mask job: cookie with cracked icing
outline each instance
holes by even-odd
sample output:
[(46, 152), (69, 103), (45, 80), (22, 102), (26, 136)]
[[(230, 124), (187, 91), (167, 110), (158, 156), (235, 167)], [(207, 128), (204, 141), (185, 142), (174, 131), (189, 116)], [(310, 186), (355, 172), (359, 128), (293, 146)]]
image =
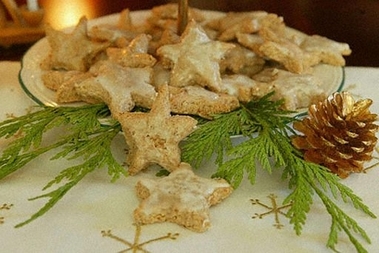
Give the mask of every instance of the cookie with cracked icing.
[(185, 163), (181, 163), (178, 169), (171, 172), (169, 176), (161, 178), (152, 179), (144, 178), (139, 181), (136, 186), (136, 191), (137, 195), (141, 200), (140, 204), (134, 212), (134, 218), (136, 223), (143, 224), (148, 224), (162, 222), (172, 222), (194, 231), (199, 232), (204, 232), (211, 226), (210, 215), (209, 211), (210, 207), (220, 202), (229, 196), (233, 190), (231, 186), (223, 179), (213, 179), (203, 178), (195, 175), (189, 164)]
[(90, 69), (92, 76), (82, 82), (78, 83), (75, 87), (76, 92), (82, 97), (85, 102), (88, 99), (94, 99), (102, 101), (108, 105), (113, 117), (118, 119), (119, 115), (132, 110), (135, 105), (141, 106), (146, 108), (150, 108), (156, 96), (155, 88), (151, 84), (152, 69), (150, 67), (140, 68), (136, 68), (124, 67), (112, 61), (100, 61)]
[(183, 34), (182, 34), (180, 43), (161, 46), (157, 51), (157, 55), (163, 59), (163, 63), (168, 63), (167, 67), (171, 68), (170, 86), (182, 87), (190, 85), (199, 85), (207, 88), (213, 91), (220, 91), (221, 79), (219, 63), (222, 58), (224, 57), (226, 52), (234, 47), (234, 44), (211, 40), (204, 31), (199, 24), (192, 20), (187, 26)]

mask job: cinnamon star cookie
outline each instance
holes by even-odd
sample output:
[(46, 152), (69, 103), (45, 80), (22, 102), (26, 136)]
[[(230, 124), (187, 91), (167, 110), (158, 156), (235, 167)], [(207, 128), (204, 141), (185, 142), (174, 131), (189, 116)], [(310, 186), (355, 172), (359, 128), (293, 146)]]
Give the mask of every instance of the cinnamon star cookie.
[(157, 54), (164, 59), (165, 62), (170, 62), (169, 66), (172, 67), (171, 74), (170, 85), (180, 87), (191, 85), (199, 85), (208, 88), (213, 91), (220, 91), (221, 79), (219, 63), (222, 58), (224, 57), (226, 52), (234, 47), (234, 44), (211, 40), (204, 31), (199, 24), (192, 20), (187, 26), (186, 29), (181, 37), (180, 43), (176, 44), (165, 45), (157, 49)]
[(232, 188), (224, 179), (209, 179), (200, 177), (194, 174), (189, 164), (185, 163), (181, 163), (179, 168), (175, 170), (168, 176), (163, 178), (151, 179), (144, 178), (139, 181), (136, 186), (137, 195), (142, 200), (139, 206), (134, 212), (134, 217), (136, 222), (142, 224), (147, 224), (167, 221), (176, 223), (197, 232), (204, 232), (210, 227), (209, 208), (214, 205), (220, 202), (231, 194)]
[(122, 127), (129, 150), (126, 161), (129, 168), (128, 170), (130, 174), (135, 174), (140, 171), (147, 168), (150, 164), (157, 164), (171, 171), (177, 168), (181, 161), (181, 152), (179, 146), (179, 142), (189, 135), (195, 128), (197, 121), (189, 116), (176, 115), (171, 116), (170, 112), (169, 91), (167, 85), (162, 85), (159, 90), (158, 95), (152, 106), (151, 111), (147, 113), (139, 112), (127, 112), (121, 115), (118, 119)]

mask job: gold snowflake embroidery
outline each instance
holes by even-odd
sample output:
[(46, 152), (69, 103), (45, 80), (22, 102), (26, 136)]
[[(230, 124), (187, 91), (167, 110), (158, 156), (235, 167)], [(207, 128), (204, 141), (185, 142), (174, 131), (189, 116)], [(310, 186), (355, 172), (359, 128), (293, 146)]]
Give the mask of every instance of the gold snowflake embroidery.
[(7, 113), (5, 114), (7, 119), (13, 119), (17, 117), (13, 114), (15, 113)]
[[(5, 210), (10, 210), (13, 205), (14, 204), (2, 204), (4, 205), (0, 206), (0, 211)], [(1, 216), (0, 217), (0, 225), (5, 223), (5, 217)]]
[(126, 240), (118, 236), (113, 234), (111, 230), (105, 230), (101, 231), (102, 236), (104, 237), (108, 237), (121, 243), (129, 247), (119, 252), (142, 252), (147, 253), (150, 252), (143, 248), (145, 245), (153, 243), (153, 242), (165, 240), (167, 239), (176, 240), (179, 235), (179, 233), (167, 233), (166, 235), (155, 238), (142, 242), (140, 242), (141, 230), (142, 230), (141, 225), (135, 224), (134, 225), (136, 228), (135, 232), (134, 241), (132, 242)]
[(254, 205), (259, 205), (269, 210), (267, 212), (259, 213), (255, 213), (255, 215), (251, 217), (254, 219), (257, 218), (261, 219), (265, 216), (272, 214), (273, 214), (275, 218), (275, 222), (274, 225), (277, 229), (281, 229), (284, 225), (280, 222), (279, 218), (279, 214), (280, 215), (286, 216), (286, 213), (282, 211), (292, 205), (292, 203), (284, 205), (278, 205), (277, 200), (276, 202), (277, 196), (273, 194), (269, 194), (271, 195), (267, 196), (271, 201), (271, 207), (267, 204), (263, 203), (258, 199), (251, 199), (251, 203)]

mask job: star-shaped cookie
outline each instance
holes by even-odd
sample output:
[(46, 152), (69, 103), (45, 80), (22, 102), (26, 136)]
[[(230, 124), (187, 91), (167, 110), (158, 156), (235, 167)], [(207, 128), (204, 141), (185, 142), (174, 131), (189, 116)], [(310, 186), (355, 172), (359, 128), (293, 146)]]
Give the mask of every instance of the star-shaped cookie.
[(117, 25), (117, 27), (123, 30), (125, 30), (130, 31), (135, 29), (135, 28), (132, 22), (130, 14), (130, 10), (129, 9), (125, 9), (120, 12), (120, 14), (119, 19)]
[(154, 86), (151, 85), (152, 68), (134, 68), (124, 67), (112, 61), (100, 61), (90, 69), (92, 76), (81, 82), (75, 85), (75, 89), (79, 96), (85, 101), (92, 99), (102, 101), (107, 104), (114, 118), (118, 119), (119, 115), (132, 110), (136, 105), (141, 106), (146, 108), (150, 108), (156, 96), (156, 92)]
[(144, 67), (152, 67), (156, 63), (156, 59), (152, 55), (148, 54), (149, 42), (151, 40), (151, 36), (146, 34), (140, 34), (130, 42), (128, 46), (124, 48), (111, 47), (107, 49), (107, 55), (110, 60), (116, 62), (121, 65), (125, 67), (139, 68)]
[(230, 41), (236, 38), (236, 33), (244, 33), (249, 34), (258, 32), (260, 28), (262, 19), (269, 15), (266, 11), (252, 11), (250, 12), (230, 12), (226, 14), (226, 16), (210, 21), (207, 25), (212, 28), (219, 32), (218, 40), (223, 41)]
[(199, 85), (208, 88), (213, 91), (220, 91), (221, 80), (219, 62), (224, 56), (227, 51), (234, 47), (233, 44), (216, 41), (211, 40), (200, 26), (194, 20), (190, 21), (181, 37), (180, 43), (176, 44), (165, 45), (157, 49), (157, 54), (165, 60), (171, 63), (172, 67), (170, 82), (170, 85), (180, 87), (191, 85)]
[(151, 179), (144, 178), (139, 181), (136, 186), (137, 196), (142, 200), (139, 206), (134, 212), (134, 217), (136, 222), (142, 224), (147, 224), (166, 221), (176, 223), (197, 232), (205, 232), (210, 226), (209, 208), (214, 205), (220, 202), (231, 194), (232, 188), (224, 179), (209, 179), (200, 177), (194, 174), (189, 164), (185, 163), (181, 163), (179, 168), (171, 172), (169, 176), (163, 178)]
[(49, 58), (49, 62), (51, 69), (59, 69), (70, 70), (87, 71), (89, 67), (93, 64), (94, 60), (99, 53), (110, 45), (107, 43), (95, 42), (90, 39), (87, 33), (87, 19), (83, 17), (71, 33), (65, 33), (65, 32), (56, 30), (50, 26), (46, 25), (46, 33), (47, 39), (51, 48)]
[(170, 111), (169, 92), (167, 84), (160, 87), (158, 95), (152, 107), (150, 112), (146, 113), (140, 112), (131, 112), (120, 115), (119, 121), (122, 127), (129, 150), (126, 161), (129, 167), (129, 174), (135, 174), (153, 164), (157, 164), (171, 171), (177, 168), (181, 161), (181, 152), (179, 146), (179, 142), (189, 135), (195, 128), (197, 121), (191, 117), (179, 115), (171, 116)]
[(319, 58), (319, 62), (325, 63), (338, 66), (345, 66), (345, 60), (343, 57), (351, 54), (351, 49), (347, 43), (343, 43), (337, 42), (322, 36), (316, 35), (311, 36), (306, 36), (302, 42), (300, 46), (303, 50), (314, 55)]

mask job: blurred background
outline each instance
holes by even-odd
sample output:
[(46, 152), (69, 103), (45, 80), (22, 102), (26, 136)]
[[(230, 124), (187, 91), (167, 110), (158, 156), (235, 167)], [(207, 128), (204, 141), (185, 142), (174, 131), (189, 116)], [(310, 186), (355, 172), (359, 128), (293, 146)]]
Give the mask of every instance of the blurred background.
[[(242, 11), (263, 10), (277, 14), (283, 17), (287, 25), (309, 34), (318, 34), (335, 40), (348, 43), (353, 51), (352, 55), (346, 57), (347, 65), (354, 66), (368, 66), (379, 67), (379, 0), (261, 0), (189, 0), (189, 6), (198, 8), (222, 11)], [(148, 9), (158, 5), (176, 1), (168, 0), (63, 0), (38, 0), (39, 5), (45, 10), (45, 17), (44, 21), (49, 23), (54, 27), (58, 29), (68, 26), (75, 25), (81, 16), (85, 15), (90, 19), (118, 12), (125, 8), (133, 10)], [(0, 59), (16, 59), (31, 45), (15, 45), (10, 48), (0, 48)], [(27, 0), (15, 0), (20, 5), (25, 4)]]

